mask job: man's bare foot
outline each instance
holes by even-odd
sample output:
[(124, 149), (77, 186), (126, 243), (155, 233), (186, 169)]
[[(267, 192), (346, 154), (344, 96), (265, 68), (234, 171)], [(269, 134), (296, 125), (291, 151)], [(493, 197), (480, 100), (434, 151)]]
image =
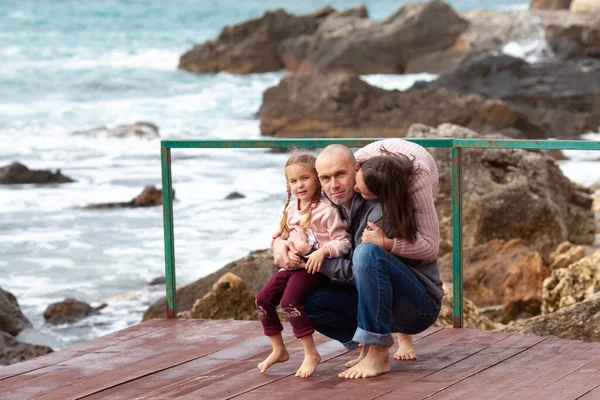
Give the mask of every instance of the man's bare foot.
[(257, 365), (257, 367), (262, 374), (266, 371), (274, 364), (288, 361), (289, 357), (287, 350), (285, 348), (281, 350), (273, 350), (271, 354), (262, 362)]
[[(358, 345), (361, 347), (361, 352), (358, 358), (354, 360), (348, 361), (345, 365), (346, 368), (350, 368), (354, 366), (360, 362), (367, 354), (369, 349), (369, 346), (364, 346), (361, 344)], [(391, 348), (394, 344), (394, 340), (393, 336), (390, 336), (390, 340), (391, 340), (389, 345), (388, 348)]]
[(375, 345), (371, 345), (366, 356), (357, 364), (348, 370), (343, 372), (338, 375), (340, 378), (353, 379), (374, 377), (389, 372), (391, 369), (389, 357), (389, 351), (387, 347)]
[(301, 366), (298, 370), (295, 375), (297, 377), (304, 377), (302, 378), (310, 377), (314, 373), (316, 369), (318, 364), (320, 363), (321, 359), (320, 355), (318, 354), (306, 354), (303, 362)]
[(407, 361), (412, 361), (417, 360), (415, 349), (414, 351), (412, 336), (403, 334), (401, 333), (397, 333), (398, 341), (398, 349), (394, 355), (394, 359), (398, 360)]

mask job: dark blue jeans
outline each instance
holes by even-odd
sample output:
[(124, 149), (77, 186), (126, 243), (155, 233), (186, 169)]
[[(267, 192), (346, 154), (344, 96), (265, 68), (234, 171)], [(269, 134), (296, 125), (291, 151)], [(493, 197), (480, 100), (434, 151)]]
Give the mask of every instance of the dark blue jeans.
[(370, 243), (362, 243), (355, 248), (353, 256), (353, 269), (355, 285), (333, 280), (326, 285), (315, 290), (304, 300), (304, 307), (314, 328), (323, 334), (339, 341), (348, 349), (355, 349), (357, 344), (389, 346), (391, 332), (399, 332), (407, 334), (414, 334), (424, 331), (436, 321), (439, 311), (435, 306), (428, 291), (412, 271), (399, 259), (380, 247)]

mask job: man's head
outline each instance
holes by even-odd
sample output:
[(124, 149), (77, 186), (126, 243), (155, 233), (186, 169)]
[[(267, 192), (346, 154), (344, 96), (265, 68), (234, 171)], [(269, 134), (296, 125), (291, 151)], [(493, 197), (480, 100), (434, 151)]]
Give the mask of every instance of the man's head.
[(344, 145), (333, 144), (324, 148), (317, 158), (316, 163), (316, 167), (321, 185), (324, 191), (331, 201), (338, 205), (344, 206), (346, 209), (350, 209), (354, 192), (356, 169), (356, 162), (352, 151)]

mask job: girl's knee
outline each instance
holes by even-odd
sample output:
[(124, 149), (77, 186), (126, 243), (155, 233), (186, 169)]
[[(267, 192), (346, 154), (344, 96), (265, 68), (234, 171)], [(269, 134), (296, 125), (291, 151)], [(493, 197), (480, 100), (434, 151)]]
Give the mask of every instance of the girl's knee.
[(269, 306), (270, 302), (270, 299), (267, 293), (263, 290), (262, 290), (256, 295), (255, 300), (255, 304), (257, 307), (260, 306), (264, 308)]

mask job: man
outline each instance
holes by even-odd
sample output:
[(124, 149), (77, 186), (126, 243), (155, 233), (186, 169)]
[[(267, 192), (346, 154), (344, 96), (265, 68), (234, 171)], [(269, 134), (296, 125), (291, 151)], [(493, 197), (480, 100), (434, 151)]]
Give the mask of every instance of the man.
[[(330, 200), (335, 203), (348, 223), (354, 247), (352, 258), (327, 259), (319, 271), (333, 278), (327, 286), (317, 289), (304, 302), (305, 309), (315, 329), (324, 334), (341, 342), (347, 349), (355, 349), (360, 342), (364, 345), (360, 358), (351, 364), (351, 368), (338, 376), (345, 378), (366, 378), (376, 376), (390, 371), (389, 348), (393, 342), (391, 332), (404, 332), (399, 338), (401, 359), (413, 359), (414, 352), (409, 334), (417, 333), (425, 329), (437, 319), (443, 293), (435, 261), (419, 265), (409, 265), (411, 260), (399, 258), (381, 247), (371, 243), (363, 243), (363, 238), (384, 233), (377, 227), (382, 225), (382, 212), (379, 200), (366, 200), (356, 192), (360, 190), (356, 185), (356, 174), (360, 167), (350, 149), (341, 145), (332, 145), (325, 148), (317, 158), (316, 168), (324, 191)], [(423, 165), (424, 157), (431, 157), (421, 146), (398, 139), (393, 139), (385, 145), (414, 157), (417, 166)], [(288, 249), (284, 241), (276, 240), (273, 244), (275, 263), (282, 268), (288, 268), (294, 265), (288, 256)], [(422, 186), (428, 191), (427, 206), (422, 208), (435, 211), (430, 187)], [(437, 254), (438, 240), (433, 240), (430, 246), (436, 246), (433, 254)], [(392, 238), (388, 222), (385, 235)], [(372, 149), (380, 144), (367, 145)], [(417, 269), (423, 267), (423, 272)]]

